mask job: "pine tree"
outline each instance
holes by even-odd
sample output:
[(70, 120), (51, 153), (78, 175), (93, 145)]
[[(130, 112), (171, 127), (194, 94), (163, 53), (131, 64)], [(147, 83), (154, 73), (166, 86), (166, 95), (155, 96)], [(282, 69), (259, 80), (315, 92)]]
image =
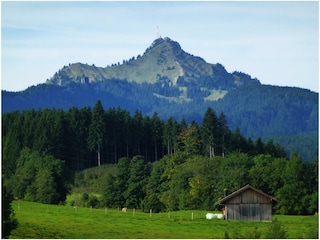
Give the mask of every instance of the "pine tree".
[(166, 145), (167, 150), (167, 154), (171, 154), (175, 153), (177, 145), (178, 124), (177, 123), (171, 116), (167, 121), (164, 126), (163, 135), (163, 143), (165, 147)]
[(94, 108), (93, 107), (91, 123), (89, 127), (89, 134), (88, 139), (89, 149), (91, 150), (95, 150), (97, 153), (97, 165), (100, 166), (101, 164), (101, 151), (102, 145), (104, 141), (104, 134), (105, 130), (104, 119), (104, 111), (100, 100), (98, 100)]
[(134, 115), (132, 121), (132, 126), (133, 126), (132, 130), (135, 141), (132, 143), (134, 144), (133, 149), (134, 154), (142, 155), (141, 154), (141, 145), (143, 141), (143, 132), (142, 121), (143, 119), (142, 112), (137, 110)]
[(217, 118), (214, 110), (210, 108), (208, 108), (204, 116), (202, 126), (201, 125), (202, 138), (206, 148), (209, 149), (209, 156), (210, 158), (215, 156), (215, 150), (217, 139), (217, 129), (218, 127), (217, 122)]
[(218, 143), (221, 150), (221, 156), (224, 157), (225, 157), (227, 143), (229, 135), (229, 129), (227, 125), (226, 117), (222, 111), (218, 119)]
[(158, 145), (162, 136), (163, 128), (163, 123), (158, 116), (159, 115), (155, 112), (152, 117), (151, 119), (152, 135), (154, 146), (154, 161), (157, 161), (158, 159)]

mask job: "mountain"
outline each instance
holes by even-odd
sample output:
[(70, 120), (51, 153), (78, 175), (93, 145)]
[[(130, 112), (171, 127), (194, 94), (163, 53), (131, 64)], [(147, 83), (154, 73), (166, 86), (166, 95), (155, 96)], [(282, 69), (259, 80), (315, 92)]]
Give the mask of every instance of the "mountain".
[(227, 89), (248, 83), (260, 83), (256, 80), (248, 79), (247, 76), (243, 78), (236, 74), (229, 74), (221, 64), (210, 64), (206, 62), (202, 58), (191, 55), (182, 50), (180, 44), (168, 38), (157, 38), (151, 45), (142, 56), (138, 55), (137, 58), (134, 57), (127, 61), (103, 68), (80, 63), (72, 64), (62, 69), (54, 75), (51, 79), (47, 80), (47, 84), (54, 84), (62, 86), (69, 84), (71, 82), (82, 83), (87, 82), (91, 83), (111, 79), (121, 79), (129, 82), (146, 83), (154, 83), (161, 82), (166, 83), (172, 86), (183, 85), (183, 82), (197, 82), (202, 81), (202, 84), (207, 84), (212, 87)]
[(99, 67), (80, 63), (70, 64), (57, 71), (46, 83), (30, 87), (22, 92), (14, 92), (2, 91), (2, 113), (15, 110), (46, 108), (58, 108), (67, 109), (73, 106), (80, 107), (93, 106), (99, 98), (105, 108), (121, 106), (133, 113), (137, 109), (149, 115), (156, 111), (160, 117), (166, 119), (171, 116), (179, 120), (183, 118), (188, 121), (196, 120), (200, 122), (206, 109), (211, 106), (218, 113), (223, 111), (227, 117), (228, 124), (231, 129), (239, 128), (244, 136), (254, 138), (273, 139), (286, 144), (289, 153), (296, 150), (307, 159), (317, 158), (318, 149), (318, 94), (309, 90), (291, 87), (280, 87), (261, 84), (258, 79), (254, 79), (248, 74), (240, 72), (228, 73), (221, 63), (211, 64), (199, 57), (194, 56), (182, 50), (180, 44), (168, 38), (157, 38), (143, 54), (107, 67)]

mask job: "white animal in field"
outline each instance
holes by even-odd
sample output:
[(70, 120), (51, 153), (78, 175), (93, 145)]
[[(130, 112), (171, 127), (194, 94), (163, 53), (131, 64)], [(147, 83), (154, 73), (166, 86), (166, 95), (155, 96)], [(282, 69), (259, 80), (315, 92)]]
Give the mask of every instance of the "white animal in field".
[(122, 212), (127, 212), (127, 208), (125, 206), (123, 209), (122, 207)]

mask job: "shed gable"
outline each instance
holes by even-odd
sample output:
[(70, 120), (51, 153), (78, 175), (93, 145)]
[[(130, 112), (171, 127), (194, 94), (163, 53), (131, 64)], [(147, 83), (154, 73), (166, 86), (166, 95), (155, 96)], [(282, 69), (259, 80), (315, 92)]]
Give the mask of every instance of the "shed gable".
[(267, 204), (271, 202), (271, 199), (260, 193), (252, 190), (253, 189), (248, 189), (236, 195), (229, 199), (224, 203), (229, 204), (260, 204), (264, 203)]
[(247, 201), (253, 203), (271, 203), (273, 199), (274, 201), (278, 201), (278, 200), (267, 194), (252, 187), (249, 184), (245, 186), (225, 197), (219, 201), (222, 205), (228, 202), (232, 199), (234, 199), (232, 201), (240, 203), (242, 201)]

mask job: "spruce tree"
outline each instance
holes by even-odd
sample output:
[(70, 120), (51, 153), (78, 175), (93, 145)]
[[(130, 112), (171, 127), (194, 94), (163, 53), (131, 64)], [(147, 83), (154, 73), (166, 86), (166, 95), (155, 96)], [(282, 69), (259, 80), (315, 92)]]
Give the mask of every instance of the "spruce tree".
[(104, 111), (100, 100), (98, 100), (94, 108), (93, 107), (91, 123), (89, 127), (89, 135), (88, 139), (89, 149), (91, 150), (95, 150), (97, 153), (97, 165), (100, 166), (101, 164), (101, 150), (104, 139), (105, 126), (104, 123)]
[(210, 108), (208, 108), (204, 116), (202, 126), (201, 125), (202, 138), (206, 148), (209, 150), (209, 156), (210, 158), (215, 156), (215, 150), (217, 139), (217, 131), (218, 127), (217, 122), (217, 117), (214, 110)]

